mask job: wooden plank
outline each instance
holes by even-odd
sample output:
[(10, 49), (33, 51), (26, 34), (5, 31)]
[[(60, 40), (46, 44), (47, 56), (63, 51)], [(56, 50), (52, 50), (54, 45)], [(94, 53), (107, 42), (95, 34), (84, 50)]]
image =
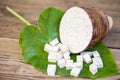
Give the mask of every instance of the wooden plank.
[[(119, 46), (120, 42), (120, 31), (113, 32), (112, 29), (107, 35), (103, 41), (108, 47), (113, 48), (119, 48), (120, 50), (120, 44)], [(119, 41), (118, 42), (118, 40), (119, 40)], [(112, 46), (111, 47), (111, 45), (112, 45)]]
[(104, 39), (104, 43), (109, 47), (116, 48), (120, 48), (120, 30), (120, 26), (119, 28), (120, 22), (119, 24), (120, 18), (120, 7), (119, 9), (120, 0), (89, 0), (86, 3), (86, 0), (0, 0), (0, 37), (15, 38), (19, 38), (19, 33), (20, 29), (25, 25), (23, 23), (10, 14), (5, 10), (5, 6), (10, 6), (24, 17), (30, 21), (31, 23), (36, 25), (37, 23), (38, 17), (41, 11), (42, 11), (46, 8), (50, 6), (52, 6), (65, 11), (67, 9), (72, 6), (84, 6), (93, 7), (97, 7), (101, 9), (111, 16), (112, 16), (114, 21), (114, 25), (112, 29), (108, 34), (106, 38)]
[[(37, 70), (29, 64), (25, 63), (22, 59), (21, 54), (21, 50), (19, 46), (19, 42), (18, 39), (2, 38), (0, 38), (0, 80), (9, 80), (7, 79), (12, 80), (37, 80), (35, 79), (44, 80), (42, 79), (47, 80), (47, 79), (54, 80), (60, 80), (62, 78), (64, 80), (68, 79), (69, 80), (75, 80), (73, 79), (75, 78), (70, 77), (68, 77), (58, 76), (60, 75), (53, 77), (46, 76), (48, 75), (42, 72)], [(119, 55), (120, 49), (111, 49), (111, 50), (113, 53), (118, 69), (120, 69), (120, 53)], [(118, 74), (110, 77), (97, 79), (98, 80), (115, 80), (120, 79), (120, 74)], [(76, 80), (81, 80), (79, 79), (84, 80), (82, 79), (84, 78), (76, 78), (75, 79)], [(88, 79), (84, 79), (85, 80), (90, 80)]]

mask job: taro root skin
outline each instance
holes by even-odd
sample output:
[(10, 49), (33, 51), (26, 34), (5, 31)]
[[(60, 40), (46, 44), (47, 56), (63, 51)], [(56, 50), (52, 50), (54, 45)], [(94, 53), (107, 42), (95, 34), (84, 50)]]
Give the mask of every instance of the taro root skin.
[(89, 15), (91, 19), (93, 27), (93, 34), (91, 42), (90, 42), (88, 47), (87, 48), (87, 49), (91, 48), (97, 43), (103, 39), (105, 37), (109, 30), (109, 22), (106, 14), (102, 11), (96, 8), (83, 8)]

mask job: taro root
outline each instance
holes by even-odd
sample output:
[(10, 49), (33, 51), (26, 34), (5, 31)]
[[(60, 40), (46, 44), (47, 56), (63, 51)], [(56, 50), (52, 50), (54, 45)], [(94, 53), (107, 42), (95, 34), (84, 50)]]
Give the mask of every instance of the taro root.
[(68, 9), (63, 16), (61, 20), (60, 25), (59, 31), (60, 37), (61, 42), (69, 48), (70, 52), (75, 54), (78, 53), (79, 53), (87, 49), (89, 49), (93, 47), (94, 45), (100, 41), (105, 37), (109, 30), (112, 26), (113, 25), (112, 18), (108, 16), (102, 11), (96, 8), (92, 8), (78, 7), (73, 7), (69, 9)]

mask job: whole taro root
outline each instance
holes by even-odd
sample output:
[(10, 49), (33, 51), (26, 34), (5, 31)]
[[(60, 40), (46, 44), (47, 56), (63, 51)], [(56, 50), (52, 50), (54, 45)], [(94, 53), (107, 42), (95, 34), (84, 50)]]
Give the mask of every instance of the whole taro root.
[(75, 53), (75, 54), (83, 51), (87, 49), (91, 48), (97, 43), (103, 39), (106, 35), (111, 27), (112, 27), (113, 23), (112, 18), (108, 16), (102, 11), (96, 8), (77, 7), (73, 7), (69, 9), (68, 9), (63, 16), (60, 23), (60, 27), (59, 31), (60, 37), (61, 42), (68, 47), (71, 53)]

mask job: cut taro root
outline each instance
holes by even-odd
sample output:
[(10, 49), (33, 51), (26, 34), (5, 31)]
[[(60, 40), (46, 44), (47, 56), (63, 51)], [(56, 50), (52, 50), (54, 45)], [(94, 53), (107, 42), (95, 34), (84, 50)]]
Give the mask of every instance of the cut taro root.
[[(91, 48), (98, 42), (104, 38), (107, 33), (109, 29), (109, 21), (108, 19), (109, 19), (106, 14), (102, 11), (98, 9), (94, 8), (77, 7), (73, 7), (69, 9), (68, 9), (63, 16), (60, 23), (60, 27), (59, 31), (60, 37), (61, 42), (69, 48), (70, 52), (75, 54), (83, 51), (87, 49)], [(112, 22), (112, 18), (110, 21), (111, 22)]]

